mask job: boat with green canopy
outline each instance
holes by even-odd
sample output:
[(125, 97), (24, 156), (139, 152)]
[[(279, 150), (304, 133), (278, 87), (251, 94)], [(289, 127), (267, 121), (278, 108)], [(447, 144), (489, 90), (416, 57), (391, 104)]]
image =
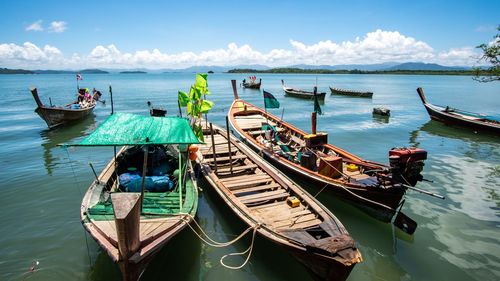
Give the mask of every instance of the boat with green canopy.
[(183, 229), (195, 218), (198, 202), (198, 192), (188, 157), (188, 145), (200, 143), (194, 134), (187, 120), (179, 117), (157, 117), (120, 113), (115, 113), (110, 116), (92, 133), (80, 142), (70, 146), (123, 146), (91, 184), (82, 201), (81, 210), (81, 221), (86, 230), (119, 266), (124, 280), (138, 280), (148, 264), (159, 250), (175, 235)]

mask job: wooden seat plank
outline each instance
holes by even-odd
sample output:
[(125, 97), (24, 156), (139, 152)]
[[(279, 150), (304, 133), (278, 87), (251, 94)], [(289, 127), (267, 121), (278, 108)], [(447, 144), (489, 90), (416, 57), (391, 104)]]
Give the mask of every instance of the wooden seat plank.
[[(253, 164), (248, 164), (250, 165), (237, 166), (233, 166), (232, 169), (233, 172), (237, 172), (247, 170), (254, 169), (258, 167), (257, 165)], [(226, 173), (231, 171), (231, 167), (229, 167), (225, 168), (217, 169), (217, 173)]]
[(244, 193), (261, 191), (266, 190), (272, 190), (277, 188), (281, 186), (280, 185), (275, 183), (274, 184), (262, 185), (245, 188), (243, 188), (232, 191), (233, 194), (239, 196), (239, 195)]
[(235, 182), (225, 183), (225, 186), (229, 188), (231, 190), (237, 190), (246, 188), (250, 187), (264, 184), (269, 182), (273, 180), (269, 177), (262, 177), (264, 178), (256, 179), (249, 179), (245, 181)]
[(261, 194), (253, 194), (240, 197), (240, 201), (245, 204), (250, 204), (255, 203), (261, 201), (272, 200), (276, 199), (285, 198), (289, 196), (289, 193), (287, 192), (283, 189), (279, 189), (279, 190), (260, 193)]

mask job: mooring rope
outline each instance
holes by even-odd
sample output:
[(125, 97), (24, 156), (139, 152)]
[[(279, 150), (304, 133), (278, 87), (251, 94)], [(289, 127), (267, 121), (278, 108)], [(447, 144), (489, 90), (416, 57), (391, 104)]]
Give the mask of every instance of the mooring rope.
[[(64, 148), (67, 154), (68, 160), (68, 162), (72, 171), (72, 172), (77, 190), (78, 190), (81, 197), (83, 198), (83, 194), (79, 187), (79, 186), (74, 168), (72, 164), (67, 146), (64, 146)], [(89, 258), (89, 263), (90, 267), (92, 265), (92, 261), (90, 253), (90, 250), (88, 242), (87, 232), (84, 228), (83, 230), (85, 238), (86, 245), (88, 258)]]
[[(221, 265), (229, 269), (240, 269), (246, 265), (250, 259), (254, 244), (256, 234), (258, 229), (261, 225), (259, 224), (249, 227), (234, 239), (227, 242), (220, 242), (216, 241), (210, 237), (208, 235), (196, 221), (194, 217), (190, 214), (186, 214), (186, 217), (183, 218), (187, 225), (201, 241), (212, 247), (221, 248), (229, 246), (240, 240), (242, 238), (251, 230), (253, 230), (252, 239), (250, 246), (245, 251), (241, 252), (227, 254), (221, 257), (220, 261)], [(243, 255), (247, 253), (248, 252), (247, 258), (245, 260), (241, 265), (237, 266), (229, 266), (224, 263), (224, 259), (230, 256)], [(193, 221), (196, 227), (201, 233), (201, 235), (190, 225), (189, 221)], [(190, 219), (185, 218), (189, 217)]]

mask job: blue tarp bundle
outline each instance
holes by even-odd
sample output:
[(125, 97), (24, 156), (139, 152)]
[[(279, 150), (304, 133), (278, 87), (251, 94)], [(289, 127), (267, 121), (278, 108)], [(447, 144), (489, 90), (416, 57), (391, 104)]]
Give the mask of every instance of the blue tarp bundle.
[[(173, 190), (174, 184), (172, 180), (167, 176), (145, 176), (145, 190), (152, 192), (164, 192)], [(142, 180), (141, 176), (137, 173), (122, 173), (119, 177), (120, 184), (126, 192), (140, 192), (141, 190)]]

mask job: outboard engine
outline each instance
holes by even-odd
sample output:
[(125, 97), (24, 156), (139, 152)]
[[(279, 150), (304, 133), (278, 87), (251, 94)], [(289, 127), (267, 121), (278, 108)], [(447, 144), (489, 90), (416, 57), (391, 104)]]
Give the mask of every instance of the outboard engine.
[(421, 175), (422, 169), (423, 171), (424, 162), (427, 158), (427, 151), (419, 148), (410, 148), (403, 147), (399, 148), (392, 148), (389, 152), (389, 158), (390, 168), (392, 175), (393, 179), (404, 184), (408, 184), (414, 187), (418, 181), (423, 181), (423, 176)]

